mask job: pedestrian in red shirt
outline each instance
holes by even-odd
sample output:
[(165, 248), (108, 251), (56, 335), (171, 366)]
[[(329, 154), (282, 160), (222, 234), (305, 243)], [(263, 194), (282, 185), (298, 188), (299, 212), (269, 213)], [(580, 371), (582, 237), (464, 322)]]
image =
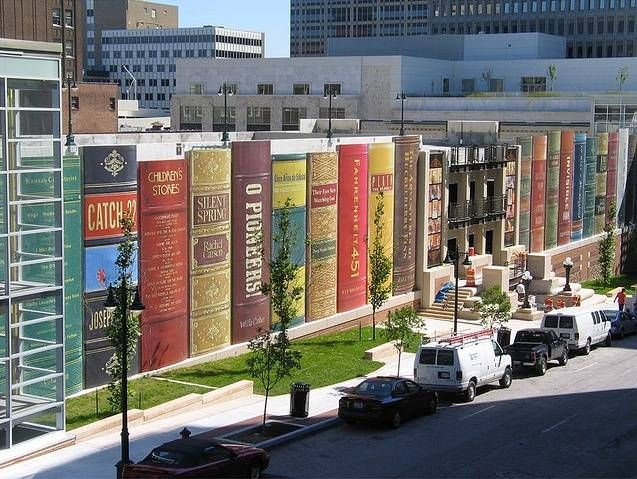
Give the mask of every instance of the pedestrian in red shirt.
[(619, 310), (619, 311), (623, 311), (624, 309), (626, 297), (625, 290), (625, 288), (622, 288), (620, 292), (616, 295), (614, 302), (618, 302)]

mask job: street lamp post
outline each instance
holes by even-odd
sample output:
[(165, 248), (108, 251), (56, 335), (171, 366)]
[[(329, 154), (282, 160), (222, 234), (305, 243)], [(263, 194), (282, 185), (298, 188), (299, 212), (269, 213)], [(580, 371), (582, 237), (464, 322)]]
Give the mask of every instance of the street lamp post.
[(469, 258), (469, 253), (457, 251), (448, 251), (443, 263), (447, 264), (454, 264), (455, 288), (454, 317), (454, 334), (458, 333), (457, 332), (458, 308), (458, 298), (459, 278), (459, 274), (460, 258), (463, 254), (466, 257), (462, 263), (463, 266), (469, 266), (472, 264)]
[(227, 97), (233, 95), (232, 88), (229, 87), (225, 81), (218, 91), (218, 96), (224, 96), (224, 128), (222, 136), (222, 141), (226, 146), (229, 138), (228, 133), (228, 112)]
[(404, 102), (406, 98), (406, 96), (404, 92), (400, 93), (396, 95), (396, 100), (400, 100), (401, 102), (401, 119), (400, 136), (404, 136), (405, 132), (404, 131)]
[(523, 308), (528, 309), (532, 308), (531, 307), (529, 301), (529, 289), (531, 282), (533, 278), (529, 271), (525, 271), (522, 276), (522, 278), (523, 284), (525, 288), (524, 293), (524, 299)]
[(573, 262), (570, 257), (568, 257), (563, 261), (563, 265), (565, 269), (566, 273), (566, 283), (563, 289), (564, 292), (569, 292), (571, 291), (570, 280), (570, 272), (573, 266)]
[(332, 99), (336, 99), (337, 97), (336, 93), (332, 87), (328, 87), (328, 88), (325, 92), (324, 98), (329, 99), (328, 108), (328, 124), (327, 139), (331, 139), (333, 135), (332, 130)]
[(129, 293), (126, 275), (122, 274), (120, 279), (121, 283), (118, 293), (120, 297), (116, 300), (112, 285), (109, 287), (107, 300), (104, 305), (109, 314), (113, 314), (119, 305), (121, 312), (121, 319), (122, 323), (121, 332), (122, 356), (121, 379), (121, 402), (122, 418), (121, 441), (121, 459), (116, 465), (116, 475), (117, 479), (122, 479), (123, 470), (126, 465), (131, 464), (129, 452), (129, 443), (128, 420), (127, 416), (128, 408), (128, 385), (127, 381), (128, 365), (127, 355), (128, 349), (128, 312), (134, 317), (138, 317), (145, 308), (140, 299), (139, 292), (137, 289), (132, 304), (128, 304)]
[(72, 90), (77, 90), (77, 84), (73, 79), (71, 74), (67, 74), (66, 78), (64, 80), (67, 90), (67, 97), (68, 117), (67, 132), (65, 145), (67, 148), (67, 152), (72, 155), (76, 155), (78, 150), (77, 144), (75, 142), (73, 133), (72, 110)]

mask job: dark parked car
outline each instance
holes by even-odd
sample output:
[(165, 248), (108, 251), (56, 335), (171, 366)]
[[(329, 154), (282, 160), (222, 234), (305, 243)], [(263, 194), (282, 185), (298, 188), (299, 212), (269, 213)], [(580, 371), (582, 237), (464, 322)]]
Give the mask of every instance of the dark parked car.
[(395, 428), (399, 427), (403, 419), (423, 414), (433, 414), (437, 408), (438, 398), (436, 393), (425, 389), (413, 381), (401, 378), (391, 377), (377, 377), (367, 379), (358, 385), (351, 393), (340, 399), (339, 404), (339, 417), (348, 423), (352, 423), (360, 421), (388, 424)]
[(623, 339), (626, 334), (635, 334), (637, 331), (637, 320), (634, 315), (626, 311), (610, 310), (606, 310), (602, 312), (611, 323), (611, 334), (620, 338)]
[(127, 479), (150, 478), (220, 478), (238, 477), (258, 478), (269, 465), (269, 456), (267, 452), (261, 449), (249, 446), (220, 444), (212, 440), (193, 438), (187, 438), (167, 442), (153, 449), (147, 457), (138, 463), (125, 467), (123, 477)]
[(510, 355), (514, 366), (533, 367), (539, 375), (545, 375), (547, 368), (547, 362), (551, 360), (558, 360), (560, 365), (566, 365), (568, 361), (568, 346), (566, 342), (563, 338), (559, 338), (554, 331), (549, 330), (536, 329), (524, 329), (517, 332), (514, 343), (505, 348), (506, 353)]

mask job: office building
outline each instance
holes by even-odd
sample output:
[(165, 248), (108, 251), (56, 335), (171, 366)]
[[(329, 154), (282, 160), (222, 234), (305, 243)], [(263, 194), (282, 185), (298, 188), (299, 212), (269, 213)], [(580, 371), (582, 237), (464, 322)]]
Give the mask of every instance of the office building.
[(85, 63), (87, 71), (100, 70), (101, 64), (101, 30), (130, 29), (153, 29), (178, 28), (178, 10), (177, 6), (142, 0), (84, 0), (86, 7), (86, 56)]
[(67, 72), (75, 79), (81, 79), (83, 67), (84, 30), (84, 9), (83, 0), (62, 0), (64, 7), (60, 6), (60, 0), (12, 0), (14, 1), (0, 1), (0, 38), (65, 44), (66, 63), (63, 67), (63, 73)]
[(326, 54), (326, 42), (328, 38), (373, 37), (386, 37), (422, 35), (427, 33), (428, 0), (396, 0), (390, 1), (368, 0), (291, 0), (290, 49), (291, 56), (322, 56)]
[(64, 260), (62, 184), (60, 92), (60, 44), (0, 39), (0, 152), (5, 152), (0, 163), (1, 207), (4, 212), (0, 220), (0, 396), (0, 450), (64, 429), (65, 338), (64, 303)]
[[(108, 71), (110, 80), (119, 83), (122, 99), (137, 99), (142, 108), (161, 108), (168, 109), (171, 96), (175, 92), (176, 80), (176, 62), (182, 58), (210, 59), (215, 58), (261, 58), (265, 49), (265, 37), (263, 33), (245, 31), (213, 26), (171, 29), (102, 30), (102, 67)], [(206, 92), (193, 90), (192, 93), (201, 94)]]

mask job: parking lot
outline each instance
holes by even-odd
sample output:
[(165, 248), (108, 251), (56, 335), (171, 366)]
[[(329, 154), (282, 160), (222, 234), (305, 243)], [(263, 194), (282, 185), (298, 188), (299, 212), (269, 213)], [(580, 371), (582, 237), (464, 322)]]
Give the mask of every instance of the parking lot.
[(384, 428), (342, 425), (292, 444), (272, 451), (271, 465), (267, 472), (269, 477), (612, 477), (634, 477), (637, 473), (637, 336), (631, 336), (621, 341), (614, 341), (612, 347), (596, 347), (589, 356), (574, 355), (565, 367), (552, 363), (545, 377), (535, 377), (532, 372), (517, 373), (510, 389), (500, 390), (496, 385), (480, 389), (474, 403), (466, 404), (451, 396), (442, 396), (438, 414), (406, 422), (398, 431)]

